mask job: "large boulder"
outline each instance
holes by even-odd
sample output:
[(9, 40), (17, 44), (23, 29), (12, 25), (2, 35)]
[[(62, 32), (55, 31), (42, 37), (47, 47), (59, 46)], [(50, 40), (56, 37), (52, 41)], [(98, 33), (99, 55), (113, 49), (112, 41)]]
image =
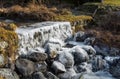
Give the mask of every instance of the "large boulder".
[(32, 61), (37, 62), (41, 61), (45, 61), (47, 58), (48, 57), (46, 53), (37, 51), (33, 51), (28, 55), (28, 59), (30, 59)]
[(0, 79), (20, 79), (18, 75), (17, 76), (16, 72), (12, 71), (11, 69), (1, 68), (0, 69)]
[(72, 54), (67, 51), (64, 51), (59, 54), (59, 59), (58, 60), (66, 67), (64, 68), (69, 68), (73, 67), (74, 63), (74, 59), (72, 55)]
[(15, 63), (16, 69), (17, 72), (23, 76), (30, 76), (35, 70), (35, 66), (33, 62), (29, 60), (25, 59), (17, 59)]
[(57, 61), (54, 61), (52, 65), (52, 67), (56, 74), (61, 73), (67, 72), (66, 71), (65, 66), (61, 63)]
[(71, 52), (74, 57), (75, 64), (79, 64), (83, 62), (85, 62), (89, 60), (89, 56), (86, 51), (79, 46), (76, 46), (72, 48), (71, 51)]

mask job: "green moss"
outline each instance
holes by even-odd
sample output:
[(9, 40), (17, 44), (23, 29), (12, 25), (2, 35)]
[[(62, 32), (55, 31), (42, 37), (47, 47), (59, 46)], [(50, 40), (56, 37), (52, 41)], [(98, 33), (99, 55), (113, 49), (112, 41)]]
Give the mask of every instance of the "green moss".
[(6, 59), (6, 64), (8, 60), (7, 57), (11, 58), (12, 61), (16, 60), (15, 59), (15, 53), (17, 52), (18, 44), (18, 38), (17, 34), (13, 31), (10, 30), (12, 29), (8, 30), (4, 29), (6, 28), (0, 27), (0, 42), (6, 42), (7, 44), (4, 48), (0, 46), (0, 54), (3, 54)]
[(91, 22), (93, 18), (90, 16), (82, 15), (78, 16), (72, 15), (58, 15), (60, 16), (56, 16), (55, 19), (57, 21), (69, 21), (73, 27), (75, 27), (73, 31), (74, 32), (72, 33), (77, 32), (81, 30), (84, 30), (84, 26), (88, 25), (86, 24), (90, 22)]

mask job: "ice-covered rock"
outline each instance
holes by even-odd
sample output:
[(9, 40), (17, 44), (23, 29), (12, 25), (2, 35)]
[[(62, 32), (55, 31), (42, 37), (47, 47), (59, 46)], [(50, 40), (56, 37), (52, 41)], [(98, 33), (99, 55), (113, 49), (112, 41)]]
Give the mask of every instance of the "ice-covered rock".
[(27, 27), (21, 27), (16, 30), (17, 35), (18, 33), (19, 41), (19, 50), (18, 48), (19, 54), (27, 54), (27, 53), (30, 49), (34, 49), (34, 48), (43, 46), (50, 38), (59, 39), (63, 41), (67, 41), (66, 40), (71, 38), (72, 34), (71, 26), (69, 22), (40, 22), (42, 23), (37, 23), (30, 25)]
[(61, 47), (64, 46), (64, 42), (58, 39), (54, 39), (52, 38), (50, 39), (49, 39), (47, 43), (46, 43), (44, 47), (46, 50), (47, 55), (48, 54), (50, 58), (55, 58), (57, 55), (57, 51), (59, 51), (63, 48)]
[(52, 65), (52, 67), (54, 70), (56, 74), (61, 73), (62, 71), (62, 73), (66, 72), (65, 66), (61, 63), (57, 61), (54, 61)]
[(74, 46), (71, 50), (71, 52), (74, 57), (75, 64), (79, 64), (83, 62), (85, 62), (89, 60), (89, 56), (86, 51), (79, 46)]
[(62, 51), (59, 55), (59, 60), (66, 68), (70, 68), (73, 67), (74, 63), (74, 59), (71, 53), (68, 52), (70, 51)]
[(81, 63), (81, 64), (74, 67), (74, 68), (77, 73), (88, 72), (92, 72), (92, 65), (85, 62)]

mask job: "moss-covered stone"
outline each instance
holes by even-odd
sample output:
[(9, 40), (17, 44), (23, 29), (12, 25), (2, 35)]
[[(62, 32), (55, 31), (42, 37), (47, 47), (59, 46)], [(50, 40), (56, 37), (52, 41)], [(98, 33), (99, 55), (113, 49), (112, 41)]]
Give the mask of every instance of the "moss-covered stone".
[[(17, 34), (13, 31), (10, 31), (14, 29), (12, 28), (11, 27), (8, 31), (8, 27), (7, 29), (1, 26), (0, 29), (0, 54), (2, 54), (3, 55), (5, 59), (5, 63), (8, 63), (8, 59), (9, 57), (11, 61), (14, 61), (15, 60), (15, 56), (18, 46), (18, 38)], [(1, 67), (1, 66), (0, 65), (0, 67)]]

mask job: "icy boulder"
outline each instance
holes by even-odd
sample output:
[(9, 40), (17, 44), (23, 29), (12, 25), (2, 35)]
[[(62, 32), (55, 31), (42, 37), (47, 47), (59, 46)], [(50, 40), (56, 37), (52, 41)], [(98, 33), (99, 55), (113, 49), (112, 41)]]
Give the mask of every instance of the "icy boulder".
[(27, 52), (31, 49), (33, 49), (37, 47), (41, 47), (51, 38), (55, 39), (59, 39), (63, 41), (65, 41), (71, 38), (72, 34), (71, 26), (69, 22), (40, 22), (42, 23), (37, 23), (27, 26), (18, 28), (16, 31), (17, 35), (18, 33), (19, 41), (19, 54), (27, 54)]

